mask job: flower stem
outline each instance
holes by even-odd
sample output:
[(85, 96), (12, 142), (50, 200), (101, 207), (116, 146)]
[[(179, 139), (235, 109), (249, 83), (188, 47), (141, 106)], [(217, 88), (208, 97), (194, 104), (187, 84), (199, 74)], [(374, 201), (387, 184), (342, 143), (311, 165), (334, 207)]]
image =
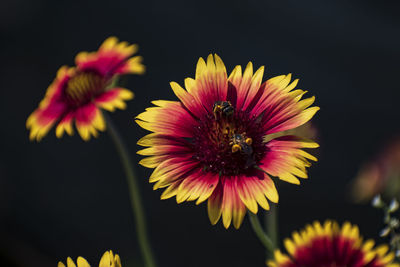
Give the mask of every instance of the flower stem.
[[(273, 207), (272, 205), (269, 211), (265, 213), (265, 228), (268, 235), (271, 239), (272, 244), (274, 248), (277, 248), (278, 244), (278, 239), (279, 235), (278, 231), (278, 208), (275, 204)], [(273, 259), (274, 256), (272, 251), (272, 254), (271, 251), (267, 251), (267, 259)]]
[(104, 114), (106, 121), (108, 129), (108, 133), (113, 141), (122, 163), (126, 176), (128, 186), (131, 205), (135, 220), (136, 229), (138, 240), (145, 264), (146, 267), (155, 267), (156, 265), (150, 245), (149, 239), (147, 233), (145, 217), (143, 209), (139, 190), (132, 165), (132, 161), (127, 150), (125, 145), (120, 135), (117, 130), (113, 124), (111, 119), (108, 114)]
[(265, 247), (269, 253), (273, 254), (275, 248), (273, 243), (269, 236), (265, 233), (261, 225), (258, 217), (257, 214), (253, 214), (252, 212), (248, 212), (249, 217), (253, 230), (258, 238)]

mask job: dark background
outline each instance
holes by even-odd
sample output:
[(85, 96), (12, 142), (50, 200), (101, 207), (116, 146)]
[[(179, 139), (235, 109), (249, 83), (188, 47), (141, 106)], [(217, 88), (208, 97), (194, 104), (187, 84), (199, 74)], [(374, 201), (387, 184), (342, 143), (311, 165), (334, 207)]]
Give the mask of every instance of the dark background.
[[(347, 199), (346, 186), (363, 162), (371, 158), (387, 140), (399, 133), (399, 98), (400, 26), (398, 1), (244, 1), (240, 0), (224, 1), (72, 1), (16, 0), (0, 2), (1, 57), (0, 78), (1, 83), (0, 112), (1, 131), (0, 186), (0, 266), (54, 266), (68, 256), (83, 256), (95, 267), (104, 250), (111, 249), (120, 254), (124, 266), (140, 265), (141, 258), (136, 241), (132, 215), (123, 171), (109, 136), (105, 133), (85, 144), (78, 135), (56, 139), (53, 129), (41, 143), (30, 143), (24, 121), (37, 106), (60, 65), (73, 65), (74, 56), (81, 50), (94, 51), (110, 34), (139, 45), (148, 72), (143, 76), (128, 76), (125, 85), (137, 94), (126, 110), (111, 114), (126, 141), (135, 162), (142, 158), (134, 153), (140, 148), (135, 144), (146, 132), (133, 122), (133, 117), (141, 112), (155, 99), (176, 99), (169, 86), (170, 80), (183, 84), (184, 77), (193, 77), (197, 58), (215, 52), (221, 56), (230, 72), (235, 65), (252, 61), (256, 67), (266, 65), (265, 79), (290, 72), (300, 80), (299, 87), (315, 95), (321, 110), (313, 120), (319, 131), (319, 161), (310, 170), (310, 179), (302, 181), (300, 186), (290, 185), (280, 186), (280, 227), (282, 238), (316, 219), (334, 218), (341, 222), (348, 220), (359, 225), (364, 236), (377, 238), (382, 215), (367, 205), (353, 205)], [(176, 204), (174, 199), (159, 201), (160, 191), (153, 191), (147, 180), (151, 171), (135, 164), (140, 182), (151, 239), (159, 266), (264, 266), (264, 249), (252, 232), (247, 217), (239, 230), (225, 230), (221, 223), (212, 227), (208, 220), (205, 203), (197, 207), (192, 203)]]

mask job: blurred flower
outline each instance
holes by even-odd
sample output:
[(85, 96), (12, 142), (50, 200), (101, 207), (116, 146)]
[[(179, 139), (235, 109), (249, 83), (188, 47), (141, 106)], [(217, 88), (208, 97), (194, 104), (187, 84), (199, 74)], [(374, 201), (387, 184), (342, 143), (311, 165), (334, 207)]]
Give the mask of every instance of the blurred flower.
[(356, 177), (351, 184), (351, 195), (355, 202), (365, 202), (371, 200), (375, 195), (380, 194), (386, 197), (391, 198), (397, 196), (400, 192), (400, 137), (387, 145), (376, 159), (364, 165), (359, 171)]
[(65, 130), (69, 135), (73, 134), (72, 124), (74, 120), (77, 129), (80, 135), (85, 141), (90, 139), (91, 135), (97, 136), (97, 131), (104, 131), (106, 127), (103, 116), (99, 108), (102, 108), (109, 111), (113, 111), (117, 108), (124, 109), (126, 106), (125, 101), (133, 98), (133, 93), (126, 89), (117, 87), (115, 83), (119, 75), (132, 73), (141, 74), (145, 72), (145, 67), (141, 64), (142, 58), (139, 56), (131, 57), (138, 49), (137, 45), (129, 45), (125, 42), (118, 42), (118, 38), (111, 37), (104, 41), (97, 52), (82, 52), (77, 55), (75, 59), (76, 67), (70, 67), (64, 66), (60, 68), (55, 79), (49, 87), (44, 98), (40, 103), (39, 107), (31, 114), (27, 120), (26, 125), (30, 132), (30, 139), (39, 141), (44, 137), (55, 123), (58, 123), (56, 130), (56, 136), (61, 138)]
[[(119, 255), (117, 254), (114, 255), (112, 251), (111, 250), (105, 252), (102, 257), (99, 264), (99, 267), (121, 267), (121, 263)], [(67, 259), (67, 267), (90, 267), (90, 266), (86, 260), (82, 257), (78, 257), (77, 260), (77, 264), (76, 266), (74, 262), (69, 256)], [(59, 267), (65, 267), (64, 263), (60, 262), (59, 261), (58, 266)]]
[(267, 262), (268, 267), (308, 267), (335, 266), (358, 267), (399, 267), (400, 265), (393, 262), (395, 256), (393, 252), (388, 253), (389, 248), (388, 245), (380, 245), (374, 249), (374, 240), (368, 240), (364, 242), (359, 233), (358, 227), (347, 222), (340, 228), (336, 222), (326, 221), (322, 226), (318, 221), (311, 225), (307, 225), (304, 229), (299, 232), (294, 232), (291, 239), (285, 239), (284, 244), (289, 255), (283, 254), (278, 249), (275, 253), (275, 259)]
[(201, 57), (197, 64), (195, 79), (189, 78), (185, 79), (185, 90), (175, 82), (171, 82), (172, 89), (180, 101), (169, 101), (159, 100), (151, 102), (157, 107), (151, 107), (136, 117), (136, 122), (145, 129), (154, 132), (139, 140), (138, 144), (149, 148), (138, 151), (138, 154), (150, 156), (140, 161), (143, 166), (155, 169), (150, 178), (151, 183), (155, 182), (154, 189), (166, 188), (160, 199), (166, 199), (175, 196), (178, 203), (197, 200), (198, 204), (208, 199), (208, 214), (212, 224), (216, 224), (222, 215), (223, 225), (228, 228), (232, 221), (235, 228), (239, 228), (247, 209), (254, 213), (258, 212), (258, 205), (267, 210), (270, 208), (267, 200), (278, 203), (278, 194), (274, 184), (268, 174), (278, 177), (282, 180), (296, 184), (301, 183), (297, 177), (307, 178), (306, 168), (311, 165), (308, 159), (316, 161), (315, 157), (305, 152), (301, 148), (316, 148), (319, 144), (293, 136), (283, 136), (265, 142), (266, 135), (295, 128), (309, 121), (320, 108), (308, 107), (314, 103), (314, 97), (300, 100), (306, 92), (302, 90), (293, 90), (297, 84), (298, 79), (290, 83), (291, 75), (278, 76), (262, 83), (264, 67), (259, 68), (253, 75), (253, 67), (250, 61), (243, 74), (240, 66), (236, 66), (228, 78), (224, 64), (218, 56), (209, 55), (206, 62)]

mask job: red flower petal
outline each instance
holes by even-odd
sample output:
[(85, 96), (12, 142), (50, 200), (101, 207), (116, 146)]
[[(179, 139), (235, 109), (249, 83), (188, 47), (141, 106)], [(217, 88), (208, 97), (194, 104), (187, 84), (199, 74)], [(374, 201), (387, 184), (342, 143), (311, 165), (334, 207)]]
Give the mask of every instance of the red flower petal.
[(285, 181), (296, 184), (300, 184), (300, 181), (295, 177), (308, 178), (305, 167), (311, 166), (307, 159), (316, 161), (317, 159), (300, 148), (313, 148), (318, 147), (318, 144), (310, 141), (302, 140), (300, 138), (293, 136), (284, 136), (269, 141), (266, 145), (267, 147), (267, 151), (265, 156), (260, 165), (260, 166), (264, 171)]
[(125, 101), (132, 99), (134, 95), (130, 90), (123, 88), (114, 88), (107, 91), (96, 97), (94, 101), (95, 101), (96, 105), (104, 109), (112, 112), (117, 108), (121, 109), (125, 109), (126, 105)]
[(75, 121), (78, 132), (84, 141), (88, 141), (92, 135), (96, 138), (98, 134), (97, 131), (105, 131), (105, 122), (102, 113), (92, 102), (82, 107), (79, 107), (75, 112)]
[(118, 39), (114, 37), (110, 37), (104, 41), (97, 52), (87, 53), (89, 52), (82, 52), (77, 55), (75, 59), (76, 64), (79, 70), (84, 71), (95, 71), (104, 76), (112, 76), (116, 74), (128, 74), (126, 73), (140, 74), (144, 73), (145, 67), (141, 63), (142, 58), (137, 56), (130, 59), (127, 59), (138, 51), (138, 45), (129, 45), (125, 42), (118, 42)]
[(140, 114), (136, 117), (136, 122), (143, 128), (150, 131), (155, 132), (166, 135), (177, 137), (192, 137), (196, 123), (193, 117), (182, 107), (181, 103), (173, 101), (163, 101), (153, 101), (154, 104), (159, 105), (159, 107), (153, 107), (149, 108), (144, 112)]

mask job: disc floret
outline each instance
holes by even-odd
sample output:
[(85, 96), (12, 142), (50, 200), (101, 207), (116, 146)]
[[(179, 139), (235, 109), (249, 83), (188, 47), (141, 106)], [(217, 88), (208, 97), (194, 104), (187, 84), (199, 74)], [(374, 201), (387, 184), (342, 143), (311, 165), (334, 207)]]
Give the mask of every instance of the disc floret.
[(247, 172), (259, 162), (265, 152), (265, 146), (263, 143), (263, 135), (257, 122), (246, 112), (238, 110), (227, 101), (216, 101), (213, 107), (213, 112), (207, 115), (199, 121), (193, 143), (193, 148), (196, 152), (194, 158), (200, 161), (203, 165), (203, 169), (209, 171), (228, 176), (242, 174)]
[(71, 77), (65, 85), (64, 93), (67, 102), (70, 106), (74, 107), (78, 107), (87, 103), (91, 101), (95, 97), (104, 92), (106, 87), (110, 82), (104, 77), (93, 71), (87, 72), (78, 72), (75, 76)]

